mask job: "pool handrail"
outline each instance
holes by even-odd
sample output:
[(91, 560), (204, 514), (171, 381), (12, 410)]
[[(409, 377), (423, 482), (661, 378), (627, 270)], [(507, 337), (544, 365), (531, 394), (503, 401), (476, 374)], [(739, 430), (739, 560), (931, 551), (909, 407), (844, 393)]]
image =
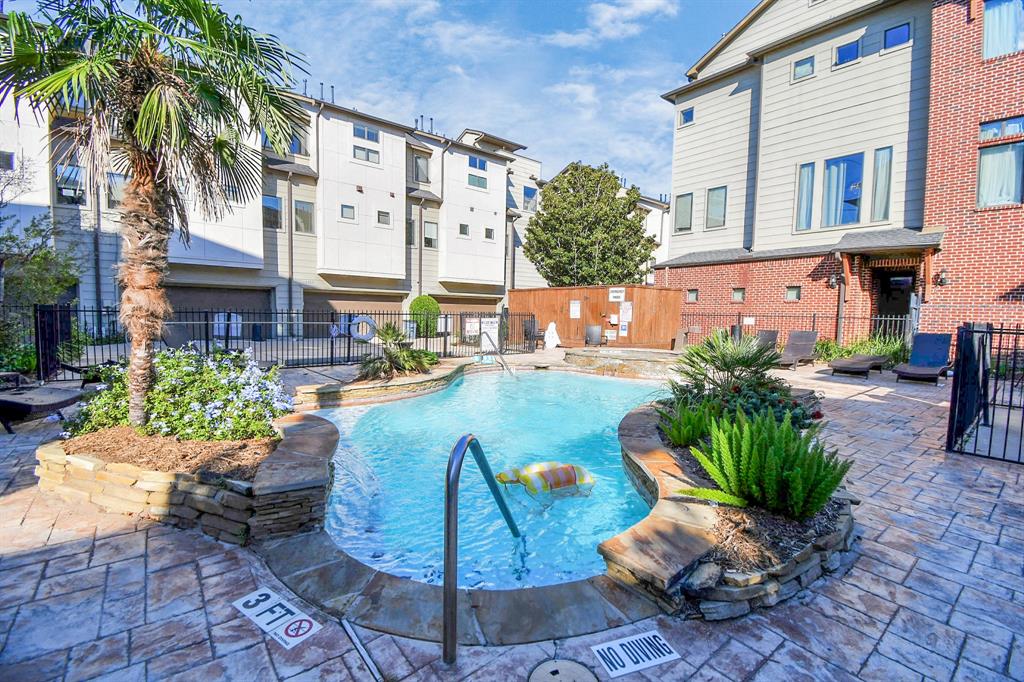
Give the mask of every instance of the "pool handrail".
[(444, 562), (443, 595), (443, 661), (449, 664), (455, 662), (457, 645), (458, 518), (458, 492), (462, 466), (467, 450), (471, 452), (513, 536), (518, 539), (521, 534), (513, 518), (478, 439), (472, 434), (465, 434), (457, 442), (450, 452), (445, 481)]

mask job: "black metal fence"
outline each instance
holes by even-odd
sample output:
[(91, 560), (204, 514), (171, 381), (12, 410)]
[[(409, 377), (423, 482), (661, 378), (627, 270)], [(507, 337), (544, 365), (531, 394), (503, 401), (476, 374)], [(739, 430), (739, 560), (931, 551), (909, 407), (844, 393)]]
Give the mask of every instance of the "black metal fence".
[(784, 341), (790, 331), (819, 331), (819, 338), (835, 340), (847, 344), (877, 336), (904, 338), (909, 343), (915, 331), (914, 316), (908, 315), (842, 316), (814, 313), (756, 312), (717, 313), (711, 312), (688, 312), (684, 310), (681, 315), (681, 328), (692, 331), (687, 338), (688, 342), (693, 339), (700, 340), (718, 329), (739, 330), (742, 334), (751, 335), (762, 330), (775, 330), (780, 332), (780, 340)]
[[(496, 354), (532, 353), (536, 345), (528, 332), (536, 327), (533, 315), (519, 313), (453, 312), (436, 315), (389, 311), (344, 312), (326, 311), (270, 311), (234, 310), (178, 310), (166, 323), (159, 347), (179, 347), (190, 343), (206, 353), (219, 349), (251, 349), (256, 360), (263, 366), (310, 367), (349, 364), (383, 352), (378, 333), (386, 324), (398, 327), (411, 347), (428, 350), (443, 358)], [(129, 341), (115, 309), (43, 305), (0, 308), (0, 371), (16, 371), (37, 376), (40, 380), (70, 380), (79, 378), (84, 369), (126, 359), (129, 353)]]
[(958, 329), (946, 442), (947, 450), (994, 459), (1019, 463), (1023, 462), (1022, 437), (1024, 430), (1024, 327), (995, 327), (985, 324), (966, 324)]

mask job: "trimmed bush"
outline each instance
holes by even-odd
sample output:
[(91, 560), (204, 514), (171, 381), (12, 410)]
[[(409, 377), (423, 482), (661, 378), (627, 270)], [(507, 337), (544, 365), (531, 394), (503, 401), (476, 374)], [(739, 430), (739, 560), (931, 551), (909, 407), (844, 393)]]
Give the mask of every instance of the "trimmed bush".
[(437, 323), (440, 312), (440, 306), (436, 299), (429, 295), (419, 295), (410, 304), (409, 311), (411, 319), (417, 324), (417, 337), (432, 337), (437, 335)]
[(887, 356), (886, 366), (892, 367), (909, 359), (910, 349), (904, 337), (900, 335), (877, 334), (872, 337), (841, 346), (831, 339), (821, 339), (816, 343), (815, 352), (822, 361), (828, 362), (838, 358), (848, 357), (855, 354), (878, 355), (883, 355)]
[[(285, 393), (276, 368), (265, 371), (258, 366), (250, 351), (219, 351), (207, 356), (192, 347), (160, 350), (154, 356), (155, 381), (146, 398), (147, 432), (189, 440), (238, 440), (271, 436), (275, 433), (271, 424), (274, 419), (291, 411), (292, 399)], [(76, 435), (111, 427), (128, 425), (128, 395), (125, 366), (114, 366), (103, 370), (101, 390), (88, 401), (68, 426), (69, 433)]]
[(677, 447), (684, 447), (697, 444), (708, 436), (713, 419), (720, 413), (719, 409), (711, 400), (705, 400), (694, 406), (687, 402), (681, 401), (676, 403), (674, 409), (668, 410), (657, 410), (661, 418), (660, 428), (671, 444)]
[(752, 505), (798, 520), (812, 517), (824, 507), (851, 467), (852, 461), (839, 459), (834, 452), (828, 453), (817, 439), (818, 428), (809, 428), (801, 435), (800, 430), (792, 425), (788, 414), (779, 423), (767, 411), (752, 420), (739, 410), (731, 420), (729, 414), (712, 420), (710, 445), (706, 448), (692, 447), (690, 451), (719, 489), (691, 488), (677, 491), (682, 494), (741, 507)]
[(379, 355), (374, 354), (366, 356), (361, 363), (358, 378), (389, 381), (396, 376), (417, 373), (426, 373), (431, 366), (438, 363), (437, 354), (424, 350), (411, 348), (405, 333), (395, 323), (386, 323), (377, 330), (376, 340), (381, 346)]

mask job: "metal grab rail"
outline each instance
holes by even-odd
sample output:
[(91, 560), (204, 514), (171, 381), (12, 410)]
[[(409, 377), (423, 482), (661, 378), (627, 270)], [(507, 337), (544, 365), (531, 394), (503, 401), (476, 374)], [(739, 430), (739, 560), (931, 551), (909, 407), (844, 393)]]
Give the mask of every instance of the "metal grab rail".
[(495, 350), (494, 350), (499, 364), (506, 373), (515, 376), (515, 373), (505, 358), (499, 346), (487, 332), (481, 332), (480, 337), (481, 341), (480, 345), (481, 355), (483, 354), (482, 345), (482, 339), (486, 336), (490, 341)]
[(456, 657), (457, 641), (457, 581), (458, 525), (458, 494), (461, 471), (466, 452), (470, 450), (513, 536), (518, 539), (521, 534), (502, 495), (480, 443), (473, 434), (465, 434), (457, 442), (450, 453), (445, 482), (444, 568), (443, 589), (443, 660), (447, 663), (453, 663)]

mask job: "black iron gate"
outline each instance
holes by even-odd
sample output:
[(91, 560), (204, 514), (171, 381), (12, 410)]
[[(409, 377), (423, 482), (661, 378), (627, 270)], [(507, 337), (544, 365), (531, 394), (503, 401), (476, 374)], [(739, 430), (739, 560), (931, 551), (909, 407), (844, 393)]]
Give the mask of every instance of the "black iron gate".
[(946, 441), (947, 450), (994, 459), (1019, 463), (1023, 462), (1022, 437), (1024, 430), (1024, 329), (1019, 324), (1015, 327), (995, 327), (985, 324), (964, 324), (958, 331)]

